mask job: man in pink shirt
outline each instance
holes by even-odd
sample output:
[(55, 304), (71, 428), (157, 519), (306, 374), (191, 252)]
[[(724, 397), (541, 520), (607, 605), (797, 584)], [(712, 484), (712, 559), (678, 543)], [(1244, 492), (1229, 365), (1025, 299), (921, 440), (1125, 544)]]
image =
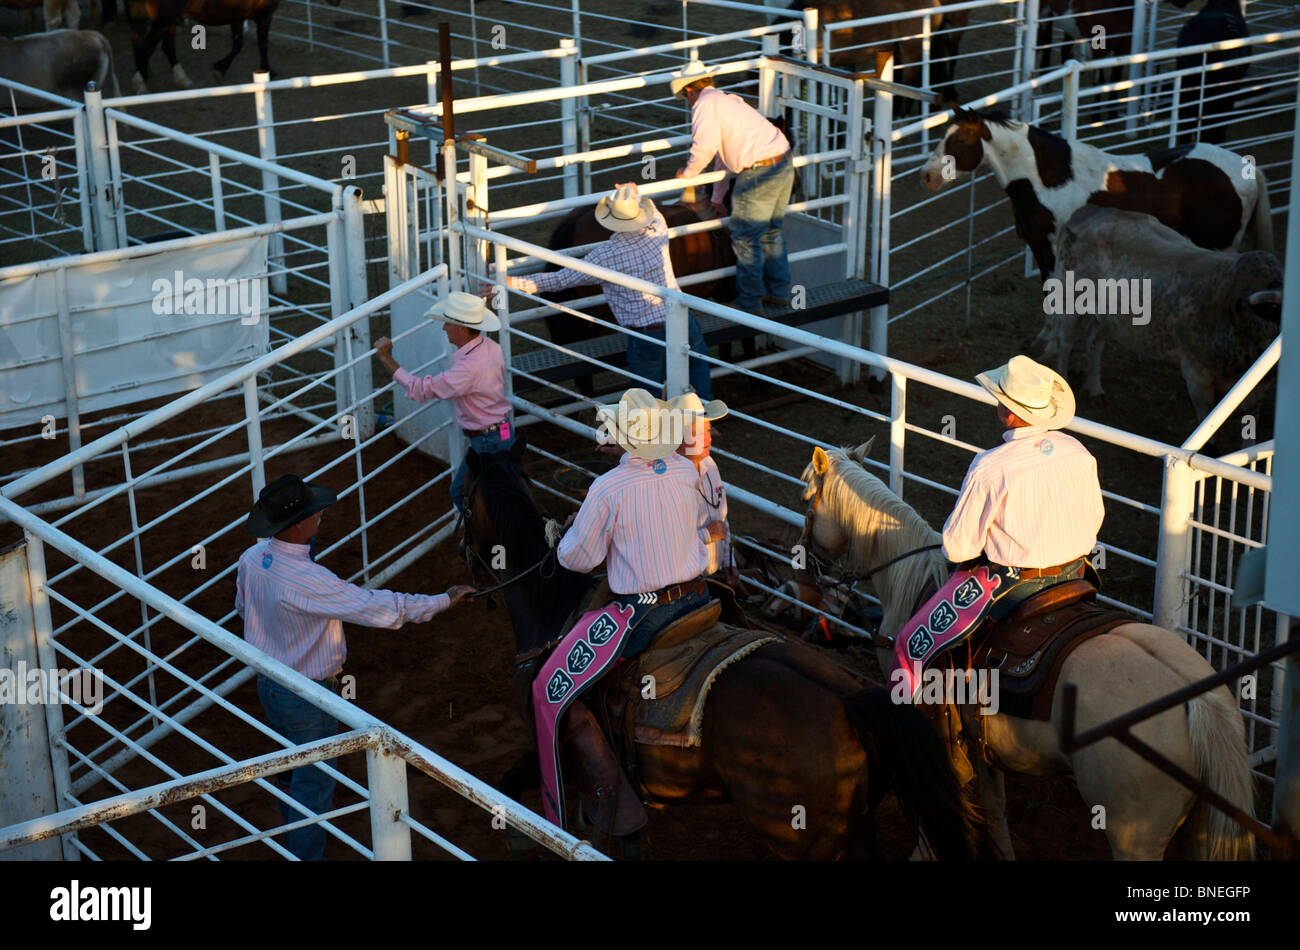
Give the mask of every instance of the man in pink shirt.
[[(439, 595), (419, 595), (367, 589), (348, 583), (314, 560), (314, 543), (324, 510), (337, 499), (325, 486), (303, 482), (297, 475), (285, 475), (263, 488), (248, 517), (247, 528), (255, 538), (267, 538), (246, 549), (238, 561), (235, 608), (244, 621), (244, 638), (253, 646), (335, 693), (347, 651), (342, 622), (393, 629), (425, 621), (463, 600), (474, 589), (460, 584)], [(273, 679), (258, 674), (258, 694), (271, 727), (294, 744), (303, 744), (337, 734), (338, 720)], [(291, 770), (280, 787), (312, 813), (329, 812), (335, 780), (315, 764)], [(324, 860), (325, 830), (314, 824), (286, 833), (285, 846), (301, 860)], [(286, 824), (304, 819), (300, 810), (281, 802), (281, 812)], [(334, 768), (336, 759), (324, 763)]]
[(957, 502), (942, 531), (943, 549), (949, 561), (962, 562), (982, 557), (992, 564), (1018, 569), (1019, 580), (1001, 594), (989, 613), (995, 620), (1006, 615), (1030, 596), (1047, 587), (1084, 576), (1091, 568), (1086, 559), (1095, 547), (1104, 512), (1096, 462), (1078, 440), (1060, 430), (1073, 419), (1075, 400), (1067, 382), (1057, 373), (1020, 354), (1001, 367), (978, 375), (976, 380), (998, 399), (998, 418), (1007, 428), (1001, 445), (975, 456), (967, 472)]
[[(425, 316), (443, 322), (447, 339), (457, 348), (450, 368), (441, 374), (418, 378), (402, 368), (392, 357), (392, 341), (386, 337), (379, 338), (375, 346), (377, 356), (413, 401), (422, 402), (435, 398), (452, 399), (455, 417), (472, 447), (481, 455), (507, 452), (515, 441), (511, 420), (511, 406), (505, 395), (505, 364), (500, 344), (483, 334), (500, 329), (500, 322), (479, 297), (470, 293), (454, 292), (432, 307)], [(468, 462), (463, 458), (454, 473), (450, 488), (453, 504), (460, 509), (465, 508), (464, 491)]]
[[(789, 141), (777, 127), (737, 96), (715, 89), (709, 69), (694, 59), (670, 81), (673, 95), (687, 99), (691, 107), (693, 140), (687, 166), (676, 173), (678, 178), (702, 175), (710, 163), (736, 174), (729, 227), (736, 259), (736, 297), (733, 307), (758, 315), (766, 303), (780, 310), (789, 307), (791, 280), (782, 224), (794, 182)], [(713, 203), (719, 206), (727, 187), (725, 178), (714, 186)]]

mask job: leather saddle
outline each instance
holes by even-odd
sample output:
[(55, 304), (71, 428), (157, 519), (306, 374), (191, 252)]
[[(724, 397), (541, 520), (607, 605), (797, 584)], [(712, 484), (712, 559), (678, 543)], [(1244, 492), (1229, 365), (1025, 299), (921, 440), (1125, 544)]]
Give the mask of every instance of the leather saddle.
[(1078, 579), (1049, 587), (1022, 603), (1007, 617), (987, 625), (976, 637), (972, 648), (971, 669), (998, 670), (999, 711), (1016, 717), (1046, 721), (1050, 719), (1052, 701), (1062, 665), (1067, 657), (1084, 642), (1134, 618), (1128, 613), (1096, 604), (1097, 585), (1087, 579)]

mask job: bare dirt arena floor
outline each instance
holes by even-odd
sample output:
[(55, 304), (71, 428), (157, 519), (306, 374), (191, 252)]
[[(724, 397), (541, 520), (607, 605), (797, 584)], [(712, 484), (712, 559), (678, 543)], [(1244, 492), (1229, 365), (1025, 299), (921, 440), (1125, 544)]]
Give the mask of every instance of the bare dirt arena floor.
[[(356, 678), (356, 704), (492, 784), (532, 742), (513, 708), (510, 685), (514, 644), (503, 612), (478, 601), (424, 625), (393, 632), (347, 627), (349, 654), (345, 672)], [(969, 317), (960, 294), (949, 296), (891, 327), (890, 355), (963, 379), (1006, 361), (1037, 328), (1038, 283), (1020, 277), (1019, 262), (973, 284)], [(1018, 857), (1059, 860), (1107, 859), (1110, 851), (1069, 776), (1028, 777), (1008, 776), (1008, 814)], [(1086, 417), (1174, 443), (1182, 442), (1196, 421), (1176, 367), (1156, 365), (1113, 347), (1107, 353), (1108, 403), (1080, 407)], [(772, 855), (729, 806), (688, 806), (651, 812), (646, 856), (657, 859), (765, 859)], [(412, 814), (481, 858), (506, 858), (505, 842), (487, 814), (412, 771)], [(817, 407), (804, 401), (764, 407), (758, 415), (830, 445), (856, 443), (887, 430), (850, 411)], [(809, 446), (733, 420), (717, 426), (715, 447), (797, 476), (809, 459)], [(145, 562), (160, 564), (247, 505), (243, 486), (227, 497), (145, 534)], [(909, 390), (909, 417), (931, 427), (952, 412), (962, 439), (986, 447), (998, 438), (994, 414), (917, 385)], [(1093, 444), (1105, 484), (1152, 503), (1159, 498), (1161, 464)], [(445, 544), (385, 585), (397, 591), (438, 592), (468, 579), (452, 545)], [(195, 133), (248, 123), (247, 104), (215, 98), (177, 112), (155, 107), (140, 114)], [(281, 77), (365, 67), (340, 53), (322, 52), (272, 34), (272, 60)], [(196, 719), (192, 727), (231, 754), (246, 757), (270, 751), (270, 742), (222, 713)], [(909, 468), (950, 484), (957, 484), (970, 456), (915, 437), (909, 440)], [(1153, 557), (1155, 526), (1109, 504), (1105, 539)], [(421, 457), (406, 461), (393, 478), (368, 488), (368, 504), (383, 505), (442, 467)], [(383, 109), (423, 100), (423, 79), (379, 91), (348, 92), (347, 109)], [(94, 516), (76, 520), (75, 536), (101, 546), (126, 531), (126, 508), (107, 505)], [(122, 831), (157, 858), (179, 853), (175, 839), (145, 816), (118, 823)], [(761, 473), (747, 472), (721, 458), (724, 476), (797, 508), (795, 488)], [(270, 796), (242, 787), (220, 797), (264, 827), (278, 820)], [(182, 772), (212, 767), (213, 759), (187, 743), (169, 738), (159, 745), (158, 755)], [(1118, 597), (1149, 603), (1149, 576), (1119, 565), (1105, 580)], [(528, 439), (562, 456), (589, 459), (589, 448), (564, 432), (531, 427)], [(233, 576), (195, 598), (191, 605), (212, 619), (224, 618), (234, 605)], [(901, 859), (911, 850), (900, 812), (891, 804), (881, 823), (887, 856)], [(744, 381), (720, 379), (715, 394), (743, 411), (777, 396), (777, 392), (753, 393)], [(190, 493), (183, 484), (140, 493), (141, 518), (164, 513)], [(810, 363), (784, 365), (775, 373), (783, 379), (830, 392), (834, 380)], [(732, 514), (733, 530), (763, 538), (784, 538), (784, 528), (737, 507)], [(937, 492), (909, 485), (908, 498), (933, 524), (941, 523), (949, 500)], [(225, 566), (235, 561), (248, 539), (231, 530), (208, 549), (209, 563)], [(357, 504), (347, 499), (330, 510), (322, 531), (328, 541), (357, 522)], [(888, 392), (872, 392), (865, 384), (836, 392), (837, 398), (878, 411), (888, 411)], [(129, 80), (130, 51), (124, 23), (107, 27), (122, 82)], [(139, 624), (139, 606), (118, 601), (96, 615), (121, 630)], [(162, 780), (158, 769), (136, 761), (119, 770), (118, 779), (132, 789)], [(739, 23), (728, 11), (692, 12), (692, 28), (735, 29)], [(345, 577), (361, 567), (360, 545), (351, 543), (325, 563)], [(216, 651), (200, 643), (176, 662), (193, 673), (210, 669)], [(306, 156), (294, 166), (327, 177), (337, 177), (337, 155)], [(223, 402), (187, 416), (187, 423), (233, 421), (233, 407)], [(306, 473), (334, 457), (331, 449), (317, 449), (295, 455), (292, 467)], [(389, 457), (401, 444), (390, 434), (365, 453), (367, 470)], [(158, 586), (178, 595), (195, 586), (186, 569), (163, 574)], [(175, 627), (159, 623), (152, 643), (160, 654), (184, 641)], [(635, 43), (622, 24), (594, 20), (584, 30)], [(260, 716), (255, 687), (249, 683), (229, 696), (234, 704)], [(365, 812), (340, 819), (339, 827), (363, 841), (369, 840)], [(127, 857), (127, 852), (101, 832), (85, 833), (105, 857)], [(88, 578), (76, 594), (84, 605), (112, 592), (107, 585)], [(256, 60), (251, 36), (229, 79), (244, 79)], [(292, 149), (306, 152), (331, 145), (308, 127)], [(237, 836), (235, 825), (215, 815), (210, 826), (214, 841)], [(364, 783), (364, 757), (344, 757), (340, 769)], [(88, 488), (118, 479), (121, 469), (90, 469)], [(406, 531), (392, 524), (370, 543), (398, 542)], [(267, 857), (266, 848), (251, 846), (232, 851), (230, 859)], [(156, 89), (171, 88), (160, 56), (155, 57)], [(901, 254), (894, 265), (896, 275), (925, 264)], [(855, 652), (846, 661), (875, 676), (874, 663)], [(444, 853), (417, 838), (416, 856), (438, 858)], [(56, 453), (39, 444), (24, 465), (48, 460)], [(444, 488), (429, 500), (428, 511), (443, 511), (447, 503)], [(331, 841), (329, 859), (352, 859), (353, 852)], [(555, 482), (554, 466), (537, 465), (531, 474)], [(176, 822), (188, 822), (188, 808), (161, 809)], [(593, 2), (592, 9), (618, 14), (626, 4)], [(538, 494), (541, 506), (562, 517), (566, 509)], [(106, 784), (87, 793), (87, 800), (115, 793)], [(0, 544), (14, 540), (12, 526), (2, 526)], [(224, 51), (225, 37), (216, 30), (213, 49)], [(67, 564), (51, 555), (51, 574)], [(567, 21), (567, 9), (555, 14), (557, 28)], [(535, 792), (523, 802), (540, 810)], [(113, 558), (131, 568), (126, 551)], [(353, 800), (340, 791), (335, 806)], [(372, 126), (364, 140), (381, 138)], [(901, 192), (895, 202), (916, 200)], [(239, 633), (237, 617), (226, 628)], [(37, 491), (23, 501), (48, 497)]]

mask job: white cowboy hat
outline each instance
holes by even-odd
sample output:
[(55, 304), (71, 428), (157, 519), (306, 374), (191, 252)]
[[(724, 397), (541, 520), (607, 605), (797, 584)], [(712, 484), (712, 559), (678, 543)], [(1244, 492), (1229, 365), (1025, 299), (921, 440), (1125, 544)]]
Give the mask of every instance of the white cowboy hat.
[(684, 419), (681, 413), (668, 403), (656, 398), (644, 389), (634, 388), (625, 392), (617, 404), (597, 406), (597, 421), (602, 424), (599, 436), (606, 441), (610, 437), (632, 455), (647, 460), (661, 459), (673, 454), (682, 442), (684, 431)]
[(714, 75), (716, 67), (706, 66), (698, 60), (693, 59), (688, 61), (683, 69), (672, 73), (670, 84), (671, 92), (674, 97), (680, 97), (682, 89), (696, 81)]
[(1056, 372), (1023, 355), (1017, 355), (1004, 365), (976, 376), (976, 380), (1016, 416), (1033, 425), (1054, 429), (1064, 428), (1072, 419), (1075, 411), (1075, 398), (1066, 380)]
[(452, 292), (445, 298), (436, 302), (424, 315), (428, 318), (455, 324), (479, 331), (495, 331), (500, 329), (500, 321), (496, 314), (488, 308), (481, 298), (473, 294), (462, 292)]
[(724, 417), (729, 411), (726, 405), (723, 401), (715, 399), (704, 404), (695, 392), (686, 392), (669, 400), (670, 405), (688, 417), (695, 416), (711, 422)]
[(641, 196), (635, 184), (627, 184), (601, 199), (596, 206), (595, 215), (597, 221), (608, 230), (619, 232), (638, 231), (650, 225), (654, 219), (655, 207), (651, 199)]

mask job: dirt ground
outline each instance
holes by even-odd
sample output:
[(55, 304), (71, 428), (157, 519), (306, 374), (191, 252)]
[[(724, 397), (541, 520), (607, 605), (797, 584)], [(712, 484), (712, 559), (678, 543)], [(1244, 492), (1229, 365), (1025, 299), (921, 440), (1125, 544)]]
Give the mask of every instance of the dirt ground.
[[(504, 614), (477, 602), (423, 626), (395, 632), (348, 628), (348, 674), (356, 677), (356, 704), (493, 784), (530, 741), (512, 707), (509, 678), (513, 646)], [(957, 293), (890, 327), (890, 355), (963, 379), (1006, 360), (1036, 328), (1037, 282), (1021, 278), (1018, 263), (972, 285), (969, 316)], [(1109, 851), (1069, 777), (1008, 777), (1009, 817), (1019, 857), (1054, 859), (1107, 858)], [(1178, 371), (1111, 348), (1105, 369), (1110, 402), (1080, 407), (1085, 417), (1178, 444), (1196, 424)], [(727, 806), (694, 806), (651, 813), (647, 856), (663, 859), (763, 859), (770, 853)], [(809, 445), (733, 419), (717, 426), (714, 446), (727, 480), (797, 506), (795, 487), (727, 458), (753, 458), (795, 477), (808, 461)], [(718, 382), (716, 394), (741, 411), (754, 408), (765, 421), (796, 429), (825, 444), (854, 444), (888, 429), (852, 411), (798, 402), (767, 406), (778, 391), (756, 392), (730, 376)], [(505, 858), (507, 848), (488, 816), (423, 776), (411, 775), (412, 814), (481, 858)], [(143, 536), (144, 563), (157, 565), (236, 517), (248, 502), (243, 481)], [(960, 439), (985, 447), (998, 438), (994, 415), (914, 383), (908, 393), (909, 420), (934, 428), (951, 412)], [(281, 153), (303, 153), (293, 166), (334, 179), (341, 143), (378, 140), (374, 127), (321, 125), (280, 137)], [(327, 90), (293, 100), (304, 115), (370, 108), (374, 124), (384, 108), (424, 99), (423, 79), (347, 92), (346, 103)], [(1088, 442), (1099, 462), (1104, 485), (1152, 504), (1159, 499), (1162, 463)], [(215, 98), (174, 110), (156, 106), (139, 114), (197, 133), (251, 122), (246, 102)], [(467, 579), (452, 545), (444, 545), (386, 584), (397, 591), (436, 592)], [(209, 712), (191, 725), (207, 739), (237, 759), (270, 751), (270, 742), (225, 712)], [(970, 455), (912, 435), (908, 441), (908, 469), (947, 484), (958, 482)], [(355, 67), (345, 57), (272, 36), (272, 60), (282, 77)], [(1154, 557), (1155, 520), (1109, 503), (1102, 540)], [(441, 467), (419, 456), (367, 487), (368, 511), (389, 504)], [(128, 530), (125, 505), (108, 504), (74, 522), (73, 535), (100, 547)], [(1114, 561), (1106, 577), (1108, 592), (1136, 603), (1150, 602), (1150, 572)], [(194, 598), (191, 606), (238, 634), (239, 620), (230, 621), (235, 582), (229, 576)], [(157, 858), (179, 853), (174, 837), (145, 816), (115, 826)], [(155, 751), (173, 768), (184, 773), (214, 766), (215, 759), (186, 741), (168, 738)], [(265, 827), (277, 817), (270, 797), (245, 786), (219, 798)], [(141, 519), (164, 514), (194, 495), (194, 486), (180, 484), (140, 493)], [(238, 524), (207, 547), (208, 564), (222, 568), (234, 562), (248, 540)], [(563, 457), (586, 457), (589, 449), (561, 431), (532, 429), (528, 438)], [(960, 246), (964, 233), (895, 257), (894, 274), (904, 276), (928, 262), (927, 255)], [(942, 521), (951, 499), (924, 486), (908, 485), (907, 498), (935, 524)], [(834, 386), (823, 370), (800, 362), (780, 367), (778, 378), (830, 392)], [(762, 538), (782, 536), (780, 527), (739, 507), (732, 514), (733, 530)], [(837, 399), (887, 413), (890, 395), (862, 385), (834, 392)], [(334, 539), (358, 522), (357, 504), (349, 497), (330, 511), (323, 534)], [(123, 600), (96, 610), (96, 616), (119, 630), (139, 624), (139, 607)], [(185, 650), (175, 662), (194, 676), (209, 671), (220, 654), (201, 643)], [(82, 572), (69, 587), (78, 604), (94, 604), (112, 589)], [(135, 789), (163, 779), (158, 767), (136, 760), (115, 776)], [(403, 514), (370, 535), (371, 546), (399, 542), (419, 514)], [(197, 586), (184, 561), (154, 582), (178, 597)], [(908, 847), (897, 810), (881, 824), (890, 857), (903, 857)], [(345, 577), (362, 565), (360, 544), (352, 541), (324, 562)], [(212, 812), (206, 832), (190, 831), (205, 844), (238, 836), (234, 823)], [(123, 82), (129, 79), (130, 54), (124, 25), (107, 27)], [(185, 425), (233, 421), (234, 400), (186, 416)], [(337, 457), (332, 449), (318, 449), (293, 456), (292, 468), (304, 473)], [(186, 641), (168, 621), (153, 630), (153, 649), (163, 652)], [(82, 623), (74, 633), (85, 656), (109, 644), (103, 634)], [(232, 692), (229, 701), (257, 716), (262, 711), (251, 682)], [(125, 857), (128, 853), (101, 831), (83, 836), (103, 856)], [(400, 447), (391, 435), (364, 453), (370, 471)], [(38, 464), (62, 451), (53, 445), (25, 443), (23, 465)], [(112, 460), (88, 471), (89, 488), (120, 477), (120, 463)], [(365, 812), (341, 818), (338, 826), (364, 842), (369, 836)], [(700, 11), (699, 23), (735, 30), (735, 15), (726, 11)], [(365, 759), (356, 754), (342, 759), (341, 770), (364, 783)], [(446, 509), (445, 488), (414, 506), (422, 514)], [(113, 656), (103, 664), (111, 676), (138, 670), (138, 665)], [(355, 149), (359, 168), (375, 170), (378, 149)], [(250, 130), (220, 139), (255, 153)], [(256, 58), (250, 41), (236, 66), (242, 80)], [(252, 845), (229, 853), (234, 859), (266, 857), (266, 848)], [(162, 812), (189, 829), (189, 808), (171, 806)], [(196, 460), (239, 450), (237, 440), (214, 446)], [(323, 479), (341, 488), (353, 477), (346, 467)], [(160, 57), (154, 57), (159, 89), (171, 88)], [(560, 483), (553, 466), (538, 464), (532, 474)], [(443, 853), (417, 838), (416, 855), (433, 858)], [(133, 554), (125, 545), (112, 557), (134, 570)], [(328, 857), (347, 860), (353, 852), (332, 841)], [(900, 308), (926, 291), (919, 287), (895, 298)], [(106, 784), (88, 791), (88, 800), (114, 793)], [(371, 268), (372, 291), (383, 285), (380, 267)], [(561, 515), (564, 509), (539, 492), (539, 502)], [(900, 188), (895, 206), (919, 197)], [(12, 526), (2, 526), (0, 544), (11, 540)], [(336, 808), (355, 800), (340, 789)], [(51, 574), (67, 562), (51, 554)], [(52, 497), (53, 490), (34, 493), (23, 501)], [(535, 794), (524, 803), (539, 808)]]

